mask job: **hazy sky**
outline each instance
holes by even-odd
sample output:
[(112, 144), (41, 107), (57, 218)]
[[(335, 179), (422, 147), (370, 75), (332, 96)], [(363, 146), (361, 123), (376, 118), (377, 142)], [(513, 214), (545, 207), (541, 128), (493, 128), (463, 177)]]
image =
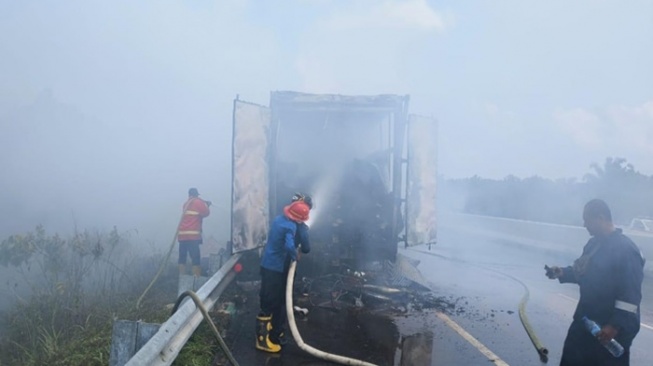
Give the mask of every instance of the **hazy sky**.
[(82, 225), (158, 228), (155, 240), (165, 242), (171, 237), (188, 187), (197, 186), (205, 197), (216, 202), (215, 214), (208, 219), (207, 231), (222, 240), (227, 239), (232, 101), (237, 93), (244, 99), (267, 105), (270, 90), (363, 94), (411, 94), (411, 112), (435, 116), (440, 122), (440, 172), (448, 177), (481, 176), (495, 178), (507, 176), (583, 177), (592, 162), (601, 162), (608, 156), (624, 157), (643, 173), (653, 175), (653, 1), (427, 1), (423, 0), (169, 1), (0, 1), (0, 141), (2, 228), (4, 232), (17, 226), (16, 211), (32, 220), (63, 224), (75, 221)]

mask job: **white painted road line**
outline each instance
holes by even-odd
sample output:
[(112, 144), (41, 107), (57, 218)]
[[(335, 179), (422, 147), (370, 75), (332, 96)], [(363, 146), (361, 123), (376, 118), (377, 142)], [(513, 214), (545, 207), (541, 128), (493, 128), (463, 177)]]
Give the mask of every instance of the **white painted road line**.
[[(579, 301), (569, 296), (559, 293), (558, 294), (558, 295), (564, 298), (573, 302), (576, 302)], [(650, 330), (653, 330), (653, 326), (644, 323), (640, 323), (641, 327), (643, 327)]]
[(579, 300), (576, 300), (576, 299), (569, 296), (565, 295), (561, 293), (558, 293), (558, 295), (568, 300), (573, 302), (577, 302)]
[(509, 366), (509, 365), (476, 339), (459, 325), (450, 318), (444, 313), (438, 312), (437, 316), (447, 324), (451, 328), (476, 348), (493, 363), (498, 366)]

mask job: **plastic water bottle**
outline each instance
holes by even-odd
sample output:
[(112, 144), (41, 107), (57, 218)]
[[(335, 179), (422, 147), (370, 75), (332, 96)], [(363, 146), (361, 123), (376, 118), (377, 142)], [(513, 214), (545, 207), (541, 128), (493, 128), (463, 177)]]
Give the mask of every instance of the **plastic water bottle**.
[[(612, 339), (607, 343), (603, 345), (615, 358), (620, 356), (624, 353), (624, 349), (616, 340)], [(592, 320), (590, 320), (585, 315), (582, 319), (587, 330), (595, 337), (601, 329), (600, 328), (597, 323)]]

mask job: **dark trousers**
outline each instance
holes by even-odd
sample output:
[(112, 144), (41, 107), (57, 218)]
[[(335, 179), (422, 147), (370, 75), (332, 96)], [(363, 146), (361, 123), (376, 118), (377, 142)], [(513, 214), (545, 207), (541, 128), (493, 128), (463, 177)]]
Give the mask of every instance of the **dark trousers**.
[(624, 354), (618, 358), (613, 357), (605, 347), (586, 329), (581, 321), (573, 321), (569, 329), (564, 345), (560, 366), (629, 366), (629, 349), (624, 346), (625, 350)]
[(272, 330), (269, 337), (274, 341), (278, 340), (279, 335), (283, 332), (287, 318), (285, 295), (286, 289), (287, 273), (277, 272), (261, 267), (260, 274), (261, 274), (260, 307), (262, 315), (268, 316), (272, 316)]
[(198, 266), (200, 265), (200, 247), (199, 247), (202, 242), (201, 238), (200, 240), (189, 240), (179, 241), (179, 255), (178, 264), (185, 264), (188, 256), (190, 256), (193, 265)]

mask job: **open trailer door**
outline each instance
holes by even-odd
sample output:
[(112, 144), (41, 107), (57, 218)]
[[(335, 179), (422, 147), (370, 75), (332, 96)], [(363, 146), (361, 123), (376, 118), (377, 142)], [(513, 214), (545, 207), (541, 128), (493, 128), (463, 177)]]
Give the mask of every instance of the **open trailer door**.
[(423, 244), (435, 244), (437, 240), (436, 192), (437, 172), (437, 121), (433, 118), (414, 115), (410, 115), (408, 126), (408, 180), (406, 196), (406, 246), (413, 246)]
[(269, 225), (269, 172), (268, 161), (270, 133), (270, 108), (235, 99), (234, 103), (233, 118), (232, 162), (232, 193), (231, 234), (232, 252), (236, 253), (264, 246), (266, 242)]

